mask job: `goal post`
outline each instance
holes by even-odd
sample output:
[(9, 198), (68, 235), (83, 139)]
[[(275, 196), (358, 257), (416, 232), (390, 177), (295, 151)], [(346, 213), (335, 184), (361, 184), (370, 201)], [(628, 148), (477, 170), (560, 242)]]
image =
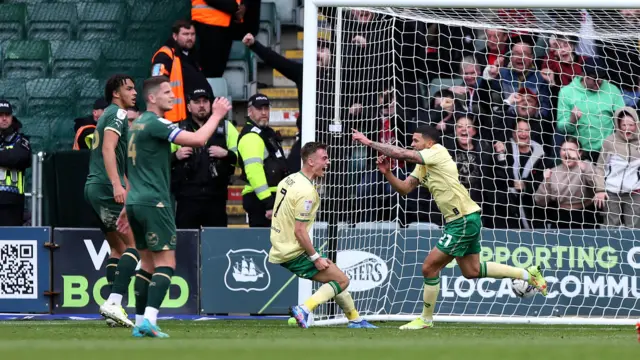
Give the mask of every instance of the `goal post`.
[[(428, 50), (429, 42), (423, 44), (427, 53), (409, 59), (404, 51), (419, 37), (440, 37), (440, 42), (467, 44), (481, 42), (485, 30), (497, 28), (515, 38), (516, 34), (539, 41), (531, 46), (535, 63), (544, 63), (550, 39), (560, 36), (582, 39), (584, 46), (603, 40), (617, 44), (638, 42), (640, 21), (625, 23), (626, 28), (608, 23), (622, 20), (612, 10), (630, 8), (629, 0), (592, 1), (504, 0), (399, 0), (306, 0), (304, 7), (303, 86), (301, 142), (322, 141), (339, 150), (326, 179), (319, 182), (322, 215), (312, 230), (314, 245), (323, 252), (333, 252), (332, 257), (351, 279), (350, 291), (363, 318), (372, 321), (410, 321), (420, 314), (423, 302), (421, 266), (424, 258), (442, 235), (442, 220), (438, 221), (437, 210), (424, 189), (419, 189), (416, 196), (402, 197), (388, 188), (385, 178), (376, 176), (375, 155), (346, 140), (354, 126), (379, 142), (379, 138), (407, 146), (414, 127), (408, 123), (430, 118), (435, 94), (443, 96), (441, 91), (467, 85), (463, 81), (464, 63), (479, 52), (475, 47), (459, 56), (439, 57), (439, 48)], [(518, 215), (509, 212), (506, 220), (514, 220), (517, 225), (484, 227), (480, 261), (493, 261), (521, 267), (540, 263), (550, 286), (550, 293), (547, 299), (538, 294), (532, 299), (519, 299), (512, 293), (508, 279), (465, 279), (456, 265), (451, 264), (442, 270), (440, 291), (434, 321), (515, 324), (630, 325), (640, 318), (640, 229), (603, 227), (603, 212), (598, 216), (599, 226), (587, 229), (556, 229), (549, 225), (550, 219), (542, 215), (540, 228), (532, 225), (521, 228)], [(550, 163), (560, 164), (557, 124), (558, 105), (563, 74), (557, 73), (546, 95), (535, 83), (532, 91), (514, 89), (520, 100), (534, 94), (540, 117), (552, 124), (535, 131), (552, 144), (541, 144)], [(624, 83), (633, 68), (631, 60), (605, 55), (606, 64), (619, 63), (617, 86), (625, 102), (634, 92), (640, 108), (640, 81), (635, 84)], [(314, 327), (347, 323), (341, 311), (325, 305), (314, 311)], [(606, 11), (591, 16), (591, 27), (564, 21), (563, 11), (585, 9)], [(362, 39), (357, 38), (359, 25), (350, 20), (351, 10), (363, 10), (379, 16), (362, 31)], [(531, 25), (517, 16), (507, 21), (499, 16), (504, 9), (530, 10), (537, 22)], [(298, 279), (298, 295), (300, 304), (319, 287), (308, 280)], [(511, 186), (493, 181), (494, 205), (499, 205), (498, 193), (510, 199)], [(476, 38), (464, 32), (435, 33), (428, 25), (468, 28)], [(516, 125), (521, 117), (514, 102), (503, 96), (504, 105)], [(494, 123), (478, 121), (479, 115), (474, 117), (478, 139), (483, 131), (494, 132)], [(408, 177), (409, 167), (395, 164), (394, 172), (399, 177)], [(476, 74), (488, 82), (503, 80), (486, 74), (488, 64), (481, 64), (485, 73)], [(581, 58), (580, 69), (584, 69), (591, 56), (586, 51)], [(493, 107), (496, 92), (508, 95), (507, 91), (490, 88)], [(443, 137), (455, 143), (455, 129)], [(581, 134), (579, 146), (585, 149), (589, 142)], [(457, 119), (464, 116), (458, 108), (450, 113)], [(496, 140), (492, 138), (488, 150), (493, 152)], [(510, 138), (498, 140), (508, 148)], [(541, 173), (536, 186), (546, 182)], [(492, 171), (504, 165), (491, 163)], [(471, 99), (470, 103), (463, 111), (471, 114)], [(323, 58), (325, 50), (330, 52), (330, 59)], [(549, 210), (549, 204), (542, 206), (545, 215)], [(406, 26), (417, 22), (419, 28)]]

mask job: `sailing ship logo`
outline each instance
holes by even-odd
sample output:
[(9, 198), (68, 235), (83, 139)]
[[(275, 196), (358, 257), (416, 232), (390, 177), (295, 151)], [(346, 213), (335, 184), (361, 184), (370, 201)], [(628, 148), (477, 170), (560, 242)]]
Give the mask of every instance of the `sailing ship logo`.
[(228, 261), (228, 266), (226, 270), (224, 279), (226, 287), (232, 291), (243, 291), (247, 292), (254, 291), (264, 291), (270, 286), (270, 275), (267, 268), (267, 260), (268, 254), (265, 250), (243, 249), (238, 250), (229, 250), (226, 254)]

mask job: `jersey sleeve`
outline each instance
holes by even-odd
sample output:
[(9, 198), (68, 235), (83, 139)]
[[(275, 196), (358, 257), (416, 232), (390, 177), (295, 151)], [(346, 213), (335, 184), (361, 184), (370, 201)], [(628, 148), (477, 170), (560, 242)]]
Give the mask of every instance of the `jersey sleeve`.
[(315, 197), (312, 191), (305, 190), (296, 195), (295, 202), (295, 221), (307, 222), (312, 220), (313, 215), (312, 210), (314, 206)]
[(155, 138), (168, 141), (172, 143), (178, 135), (182, 130), (175, 124), (165, 119), (159, 118), (158, 121), (154, 121), (149, 124), (150, 135)]
[[(419, 153), (422, 158), (424, 165), (434, 165), (439, 163), (443, 160), (443, 156), (448, 155), (448, 151), (444, 147), (440, 146), (431, 147), (433, 148), (420, 150)], [(416, 170), (418, 167), (416, 165)]]
[(118, 109), (113, 116), (108, 117), (105, 127), (105, 131), (109, 130), (115, 132), (119, 136), (123, 136), (125, 132), (124, 126), (128, 126), (127, 115), (127, 111), (123, 109)]
[(417, 164), (414, 169), (411, 173), (410, 176), (415, 177), (413, 178), (419, 179), (421, 178), (421, 174), (422, 168), (423, 165)]

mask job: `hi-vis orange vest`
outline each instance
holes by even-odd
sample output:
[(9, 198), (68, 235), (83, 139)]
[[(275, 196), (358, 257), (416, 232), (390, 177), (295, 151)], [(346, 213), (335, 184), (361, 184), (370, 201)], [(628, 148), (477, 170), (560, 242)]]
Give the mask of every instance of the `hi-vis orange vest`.
[[(83, 130), (91, 128), (95, 129), (97, 127), (94, 125), (87, 125), (80, 127), (76, 133), (76, 134), (73, 145), (73, 150), (80, 150), (79, 143), (79, 139), (80, 135), (85, 131)], [(91, 146), (88, 144), (86, 145), (90, 148)], [(86, 137), (85, 140), (86, 142)]]
[[(206, 4), (205, 0), (192, 0), (192, 5), (191, 16), (192, 20), (204, 24), (212, 26), (228, 27), (231, 24), (232, 16), (222, 11), (216, 9)], [(237, 4), (240, 5), (242, 0), (236, 0)]]
[(181, 62), (179, 56), (175, 56), (173, 49), (172, 49), (167, 46), (163, 46), (156, 52), (152, 58), (152, 65), (155, 61), (156, 56), (160, 53), (164, 53), (172, 59), (172, 66), (170, 71), (164, 68), (164, 66), (160, 66), (160, 75), (164, 75), (169, 77), (172, 90), (175, 96), (175, 100), (173, 108), (171, 111), (165, 112), (164, 118), (173, 122), (178, 122), (186, 119), (186, 107)]

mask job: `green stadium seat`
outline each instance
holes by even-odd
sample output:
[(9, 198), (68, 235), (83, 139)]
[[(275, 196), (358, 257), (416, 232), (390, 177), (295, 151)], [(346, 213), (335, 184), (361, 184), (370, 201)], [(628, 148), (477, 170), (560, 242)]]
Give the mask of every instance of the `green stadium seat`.
[(247, 100), (253, 94), (256, 82), (257, 68), (256, 59), (250, 50), (239, 41), (234, 41), (226, 68), (223, 76), (229, 85), (229, 93), (234, 100)]
[(104, 86), (105, 82), (97, 79), (89, 79), (85, 80), (81, 80), (77, 82), (79, 91), (78, 97), (76, 103), (76, 116), (86, 116), (90, 114), (93, 108), (94, 102), (99, 98), (104, 97)]
[(297, 5), (297, 0), (279, 0), (275, 2), (276, 6), (278, 20), (283, 24), (290, 25), (296, 25), (295, 9)]
[(453, 86), (463, 85), (463, 78), (436, 78), (431, 81), (429, 88), (429, 92), (430, 96), (434, 96), (438, 92), (442, 90), (447, 89)]
[(5, 78), (32, 78), (43, 77), (47, 75), (51, 53), (50, 44), (48, 41), (38, 40), (33, 41), (8, 41), (3, 47), (3, 73)]
[(26, 6), (23, 4), (0, 4), (0, 41), (7, 40), (19, 40), (23, 38), (26, 19)]
[(50, 3), (52, 4), (46, 4), (30, 5), (27, 10), (27, 38), (34, 40), (56, 40), (67, 41), (73, 38), (73, 28), (75, 27), (77, 20), (76, 6), (72, 4)]
[(101, 50), (99, 44), (93, 41), (65, 41), (56, 46), (52, 45), (52, 76), (59, 78), (82, 76), (88, 76), (92, 77), (98, 72), (101, 56)]
[(105, 41), (100, 43), (102, 54), (102, 62), (101, 73), (102, 77), (106, 78), (116, 73), (123, 73), (136, 77), (149, 76), (151, 69), (151, 59), (153, 51), (147, 42), (120, 41), (116, 42), (110, 41)]
[(7, 3), (16, 4), (37, 4), (49, 2), (49, 0), (6, 0), (3, 2)]
[(260, 21), (259, 31), (257, 35), (257, 40), (267, 47), (271, 47), (279, 43), (280, 35), (280, 23), (277, 15), (276, 4), (273, 2), (261, 2)]
[(78, 40), (118, 40), (122, 38), (122, 34), (126, 20), (126, 13), (124, 4), (118, 3), (77, 3), (78, 19)]
[(21, 79), (8, 79), (4, 80), (0, 80), (0, 99), (5, 99), (11, 103), (13, 108), (14, 114), (18, 116), (22, 115), (25, 111), (25, 106), (24, 102), (26, 98), (26, 87), (25, 80)]
[(162, 39), (162, 41), (171, 34), (171, 20), (175, 19), (177, 7), (171, 3), (171, 5), (165, 2), (149, 1), (138, 1), (130, 7), (126, 33), (124, 37), (128, 40), (139, 40)]
[(74, 113), (75, 109), (69, 105), (73, 103), (77, 97), (76, 84), (73, 79), (62, 79), (45, 78), (41, 79), (36, 79), (28, 81), (26, 85), (27, 95), (27, 110), (29, 115), (47, 116), (64, 114), (70, 116)]
[[(225, 78), (207, 78), (207, 80), (212, 89), (214, 97), (226, 97), (232, 103), (232, 98), (229, 93), (229, 87)], [(231, 120), (233, 119), (233, 111), (229, 111), (227, 114), (226, 119)]]

